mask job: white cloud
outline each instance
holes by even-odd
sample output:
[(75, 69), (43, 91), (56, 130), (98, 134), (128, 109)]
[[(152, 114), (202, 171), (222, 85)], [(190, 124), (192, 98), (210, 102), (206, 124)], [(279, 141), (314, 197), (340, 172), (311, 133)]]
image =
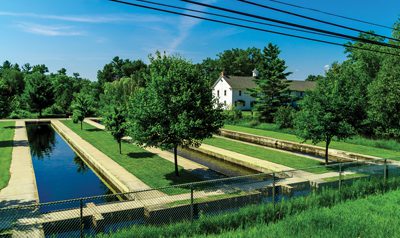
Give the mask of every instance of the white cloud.
[(330, 64), (329, 66), (328, 64), (324, 66), (324, 71), (327, 72), (329, 71), (331, 67), (330, 68)]
[(95, 15), (54, 15), (44, 14), (28, 13), (8, 12), (0, 11), (0, 16), (18, 17), (42, 19), (46, 19), (64, 21), (70, 22), (87, 23), (108, 23), (131, 22), (135, 22), (140, 23), (144, 22), (147, 23), (158, 22), (162, 22), (166, 23), (170, 22), (169, 19), (152, 14), (129, 14), (107, 15), (101, 15), (103, 16)]
[[(180, 22), (178, 26), (179, 33), (177, 37), (169, 44), (168, 48), (170, 49), (170, 53), (172, 53), (176, 52), (176, 50), (184, 41), (189, 35), (191, 30), (203, 20), (199, 19), (182, 16), (180, 20)], [(196, 5), (191, 9), (202, 11), (206, 10), (206, 7), (197, 5)], [(202, 1), (202, 3), (211, 4), (217, 2), (217, 0), (204, 0), (206, 1)], [(183, 13), (188, 14), (194, 14), (190, 11), (186, 11)]]
[(78, 36), (83, 35), (86, 33), (80, 31), (74, 30), (74, 28), (70, 26), (52, 26), (39, 24), (25, 23), (20, 23), (16, 25), (16, 26), (22, 30), (22, 31), (35, 34), (47, 36)]

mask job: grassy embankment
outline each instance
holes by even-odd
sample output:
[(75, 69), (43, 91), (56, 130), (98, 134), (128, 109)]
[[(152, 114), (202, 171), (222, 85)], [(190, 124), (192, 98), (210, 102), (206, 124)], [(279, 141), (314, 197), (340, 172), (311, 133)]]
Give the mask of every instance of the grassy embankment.
[[(225, 237), (236, 237), (240, 235), (244, 237), (265, 237), (267, 233), (269, 237), (378, 237), (389, 236), (396, 237), (396, 232), (400, 232), (400, 219), (396, 219), (400, 214), (400, 190), (400, 178), (394, 176), (385, 183), (382, 179), (360, 180), (349, 186), (343, 186), (340, 192), (335, 189), (327, 189), (316, 192), (304, 197), (299, 197), (280, 202), (275, 206), (271, 203), (247, 206), (235, 212), (230, 212), (212, 216), (202, 216), (193, 222), (183, 222), (160, 226), (149, 226), (136, 225), (113, 233), (112, 237), (188, 237), (218, 235)], [(100, 235), (98, 237), (108, 237), (108, 235)], [(380, 195), (386, 191), (387, 195)]]
[[(122, 155), (119, 154), (118, 144), (108, 132), (96, 128), (86, 123), (83, 126), (83, 130), (80, 129), (80, 125), (69, 120), (61, 122), (71, 129), (81, 137), (115, 161), (129, 172), (151, 187), (155, 188), (179, 184), (200, 181), (198, 177), (185, 170), (179, 166), (180, 176), (176, 178), (174, 171), (174, 164), (133, 144), (127, 143), (123, 143), (122, 148)], [(180, 188), (176, 188), (172, 189), (166, 189), (164, 192), (168, 194), (176, 194), (188, 192), (188, 189)]]
[(236, 152), (245, 155), (253, 157), (289, 167), (296, 169), (303, 169), (308, 172), (317, 173), (324, 173), (332, 171), (325, 167), (321, 167), (309, 169), (304, 169), (305, 168), (310, 167), (321, 166), (323, 161), (320, 162), (316, 160), (304, 157), (282, 152), (277, 151), (266, 148), (259, 147), (221, 138), (215, 138), (207, 139), (202, 143), (206, 144), (224, 149)]
[(0, 189), (6, 187), (10, 178), (10, 170), (9, 172), (12, 156), (12, 155), (14, 131), (15, 122), (0, 122)]
[[(345, 141), (332, 141), (330, 147), (332, 149), (336, 149), (356, 153), (379, 157), (382, 158), (391, 158), (396, 160), (400, 160), (400, 143), (392, 140), (375, 140), (358, 137), (353, 138), (355, 139), (349, 139)], [(261, 136), (272, 137), (278, 139), (296, 142), (300, 143), (304, 141), (297, 136), (293, 134), (288, 133), (288, 131), (281, 132), (277, 130), (274, 126), (267, 124), (261, 124), (265, 126), (257, 128), (253, 128), (244, 126), (232, 125), (225, 125), (225, 129), (248, 133)], [(323, 147), (326, 145), (322, 142), (316, 145)], [(306, 141), (305, 144), (312, 144), (311, 141)]]
[(260, 224), (246, 230), (242, 229), (208, 237), (217, 237), (221, 238), (236, 237), (246, 237), (253, 238), (264, 237), (266, 233), (270, 237), (362, 237), (366, 238), (369, 237), (373, 238), (380, 237), (399, 237), (400, 231), (400, 205), (400, 191), (395, 191), (384, 195), (377, 195), (355, 201), (351, 201), (328, 208), (315, 208), (287, 218), (274, 224), (267, 225), (265, 224)]

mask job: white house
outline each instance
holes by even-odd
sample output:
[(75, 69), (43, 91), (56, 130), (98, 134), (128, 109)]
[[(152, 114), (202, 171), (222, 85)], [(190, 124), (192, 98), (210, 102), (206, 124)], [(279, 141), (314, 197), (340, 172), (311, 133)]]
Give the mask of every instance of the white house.
[[(234, 106), (238, 109), (243, 110), (251, 110), (254, 104), (255, 99), (249, 95), (248, 90), (256, 86), (254, 80), (258, 75), (258, 71), (254, 69), (252, 77), (240, 76), (227, 76), (223, 72), (217, 81), (216, 81), (212, 87), (213, 94), (224, 107), (226, 110)], [(296, 100), (303, 97), (306, 90), (312, 90), (315, 86), (316, 82), (306, 81), (293, 80), (289, 82), (289, 89), (293, 97)]]

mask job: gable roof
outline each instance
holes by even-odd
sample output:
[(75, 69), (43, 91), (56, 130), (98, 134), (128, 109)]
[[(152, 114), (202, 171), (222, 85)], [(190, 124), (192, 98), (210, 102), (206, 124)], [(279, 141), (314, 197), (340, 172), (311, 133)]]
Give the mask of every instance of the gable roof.
[[(254, 81), (254, 77), (238, 76), (222, 76), (220, 79), (222, 78), (230, 85), (232, 89), (245, 89), (254, 88), (256, 85)], [(307, 90), (311, 90), (315, 88), (316, 84), (316, 82), (311, 81), (289, 80), (289, 90), (303, 92)]]

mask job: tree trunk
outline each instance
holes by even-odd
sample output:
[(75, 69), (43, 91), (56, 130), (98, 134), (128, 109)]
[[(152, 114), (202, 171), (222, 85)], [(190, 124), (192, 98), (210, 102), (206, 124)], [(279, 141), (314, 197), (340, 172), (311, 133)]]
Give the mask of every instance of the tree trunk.
[(121, 141), (118, 141), (119, 145), (119, 153), (122, 154), (121, 143)]
[(43, 117), (42, 116), (42, 109), (39, 109), (39, 118)]
[(83, 128), (83, 121), (81, 121), (80, 123), (81, 131)]
[(325, 156), (325, 164), (328, 165), (328, 157), (329, 157), (328, 153), (329, 145), (331, 141), (331, 138), (329, 137), (327, 137), (326, 140)]
[(177, 151), (177, 145), (175, 145), (174, 148), (174, 154), (175, 170), (175, 175), (178, 176), (179, 176), (178, 166)]

